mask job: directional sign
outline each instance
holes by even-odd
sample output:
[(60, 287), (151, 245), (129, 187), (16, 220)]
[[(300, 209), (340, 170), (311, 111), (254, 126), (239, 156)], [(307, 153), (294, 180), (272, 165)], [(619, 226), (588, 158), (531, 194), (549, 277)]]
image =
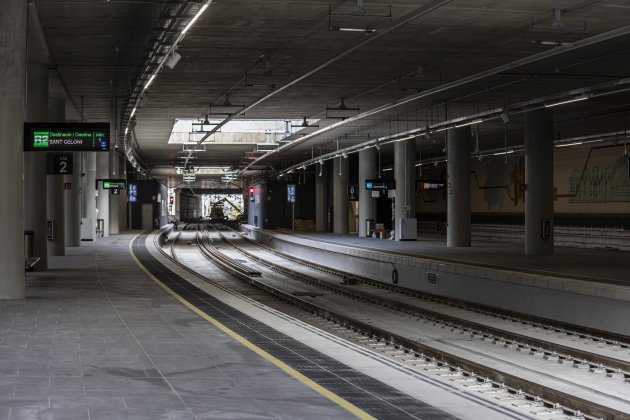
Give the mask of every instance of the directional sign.
[(43, 151), (47, 152), (56, 151), (110, 151), (110, 127), (109, 123), (60, 123), (38, 122), (36, 123), (24, 123), (24, 151), (28, 152), (37, 151)]
[(367, 180), (365, 181), (366, 185), (366, 190), (394, 190), (396, 189), (396, 185), (395, 180)]
[(47, 175), (73, 175), (73, 157), (72, 153), (49, 153), (47, 156)]

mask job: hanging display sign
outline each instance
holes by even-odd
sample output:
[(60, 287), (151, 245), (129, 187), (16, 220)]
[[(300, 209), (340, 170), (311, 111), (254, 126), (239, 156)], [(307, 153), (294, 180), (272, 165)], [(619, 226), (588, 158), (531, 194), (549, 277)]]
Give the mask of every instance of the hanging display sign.
[(35, 123), (24, 123), (24, 151), (28, 152), (37, 151), (43, 151), (47, 152), (56, 151), (74, 152), (75, 151), (110, 151), (110, 123), (60, 123), (38, 122)]
[(122, 189), (126, 189), (126, 180), (124, 179), (98, 179), (96, 180), (97, 184), (97, 189), (98, 187), (98, 183), (102, 181), (102, 188), (105, 189), (115, 189), (119, 190)]
[(416, 182), (416, 189), (427, 190), (441, 190), (445, 188), (445, 183), (441, 181), (435, 180), (419, 180), (417, 181)]
[(396, 190), (396, 184), (395, 180), (366, 180), (366, 190)]

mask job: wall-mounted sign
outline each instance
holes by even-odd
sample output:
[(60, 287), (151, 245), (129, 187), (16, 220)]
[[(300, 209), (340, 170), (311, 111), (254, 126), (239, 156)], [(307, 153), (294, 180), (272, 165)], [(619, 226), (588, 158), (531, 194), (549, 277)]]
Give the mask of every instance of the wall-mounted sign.
[(38, 123), (24, 123), (24, 151), (63, 151), (67, 152), (76, 151), (110, 151), (110, 123), (59, 123), (36, 122)]
[(359, 198), (358, 187), (357, 185), (349, 185), (348, 187), (348, 191), (349, 201), (358, 201)]
[(111, 195), (120, 195), (120, 192), (121, 190), (117, 188), (111, 188), (110, 191)]
[(395, 180), (367, 180), (365, 181), (366, 185), (366, 190), (395, 190), (396, 186), (396, 184)]
[(72, 184), (70, 183), (64, 183), (64, 190), (71, 190), (72, 188)]
[(293, 184), (287, 184), (287, 201), (290, 203), (295, 203), (296, 201), (296, 186)]
[(73, 157), (72, 153), (49, 153), (47, 156), (47, 175), (73, 175)]
[(102, 181), (102, 188), (105, 189), (126, 189), (127, 184), (125, 179), (98, 179), (96, 180), (97, 186), (98, 189), (98, 183)]
[(436, 285), (439, 284), (439, 275), (436, 273), (431, 272), (427, 272), (426, 274), (427, 278), (427, 283)]

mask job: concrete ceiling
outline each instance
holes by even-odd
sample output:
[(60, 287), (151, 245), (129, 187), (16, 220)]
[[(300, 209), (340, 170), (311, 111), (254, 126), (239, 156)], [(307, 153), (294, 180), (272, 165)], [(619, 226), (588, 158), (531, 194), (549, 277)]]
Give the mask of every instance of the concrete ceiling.
[[(357, 1), (215, 0), (180, 42), (177, 51), (182, 57), (174, 69), (163, 68), (140, 101), (131, 123), (135, 152), (159, 179), (176, 178), (173, 167), (182, 163), (181, 145), (166, 144), (175, 118), (200, 118), (205, 114), (224, 117), (274, 92), (278, 93), (236, 118), (285, 119), (319, 119), (319, 129), (339, 122), (327, 108), (339, 107), (342, 96), (349, 108), (359, 108), (361, 113), (415, 95), (417, 99), (327, 131), (256, 161), (243, 175), (252, 176), (270, 167), (280, 170), (315, 156), (378, 137), (555, 94), (565, 95), (568, 90), (614, 82), (629, 76), (630, 62), (630, 5), (624, 0), (543, 0), (363, 1), (364, 13), (356, 13)], [(132, 105), (129, 96), (155, 43), (155, 28), (164, 23), (160, 16), (176, 14), (182, 18), (168, 24), (173, 34), (180, 31), (200, 7), (198, 2), (135, 0), (34, 0), (57, 74), (76, 109), (82, 108), (87, 121), (110, 121), (122, 131)], [(624, 129), (628, 93), (616, 93), (554, 108), (556, 135), (564, 138)], [(215, 144), (196, 154), (192, 164), (242, 168), (250, 161), (243, 159), (255, 144)], [(481, 150), (504, 146), (504, 124), (497, 119), (478, 125)], [(440, 86), (550, 50), (549, 56), (439, 91)], [(424, 156), (440, 156), (445, 132), (417, 142)], [(509, 144), (522, 144), (521, 114), (514, 114), (508, 123)], [(563, 26), (551, 31), (555, 6), (561, 9)], [(371, 29), (371, 33), (339, 31), (332, 27)], [(297, 139), (318, 129), (307, 129), (286, 139)], [(574, 48), (585, 40), (595, 40), (591, 45)], [(225, 108), (226, 92), (233, 106)], [(297, 78), (310, 72), (314, 73), (296, 83)]]

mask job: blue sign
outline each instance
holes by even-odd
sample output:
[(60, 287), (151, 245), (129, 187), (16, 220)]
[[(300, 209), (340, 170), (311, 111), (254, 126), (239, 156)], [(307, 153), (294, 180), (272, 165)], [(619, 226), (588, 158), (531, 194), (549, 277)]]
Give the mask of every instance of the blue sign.
[(290, 203), (295, 203), (296, 201), (296, 186), (293, 184), (287, 184), (287, 201)]
[(128, 201), (131, 202), (137, 202), (137, 184), (133, 183), (131, 184), (129, 184), (128, 197)]

